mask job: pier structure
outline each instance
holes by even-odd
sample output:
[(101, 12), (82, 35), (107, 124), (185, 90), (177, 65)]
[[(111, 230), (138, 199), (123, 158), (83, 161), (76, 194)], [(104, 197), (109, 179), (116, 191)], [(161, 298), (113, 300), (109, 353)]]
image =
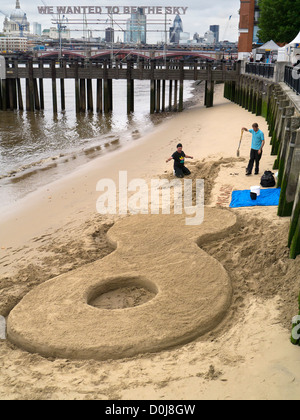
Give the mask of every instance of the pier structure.
[[(24, 61), (6, 59), (4, 64), (2, 57), (2, 72), (0, 84), (0, 111), (15, 110), (38, 111), (44, 109), (44, 80), (49, 78), (52, 82), (52, 96), (53, 112), (58, 113), (58, 102), (57, 81), (60, 80), (60, 110), (65, 111), (65, 79), (73, 79), (76, 108), (77, 113), (89, 111), (94, 113), (94, 96), (92, 80), (96, 80), (96, 113), (110, 113), (113, 109), (113, 81), (120, 79), (127, 80), (127, 113), (134, 112), (134, 88), (135, 80), (150, 80), (150, 113), (169, 111), (176, 111), (181, 112), (183, 108), (183, 94), (185, 81), (205, 82), (205, 105), (209, 107), (213, 106), (214, 83), (237, 81), (240, 71), (238, 63), (210, 62), (198, 62), (198, 60), (191, 62), (171, 60), (164, 61), (160, 60), (136, 61), (130, 59), (125, 61), (116, 59), (115, 60), (71, 59), (64, 58), (59, 60), (31, 59)], [(26, 79), (26, 97), (22, 98), (21, 79)], [(169, 103), (166, 104), (167, 80), (169, 84)]]

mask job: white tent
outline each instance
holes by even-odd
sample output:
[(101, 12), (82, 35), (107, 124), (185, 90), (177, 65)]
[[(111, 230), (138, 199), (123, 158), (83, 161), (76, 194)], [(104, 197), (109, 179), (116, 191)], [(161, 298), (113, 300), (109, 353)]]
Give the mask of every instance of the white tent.
[(300, 46), (300, 31), (297, 36), (289, 45), (295, 47), (295, 48), (299, 48)]
[(290, 62), (294, 65), (300, 58), (300, 32), (299, 32), (296, 38), (287, 45), (281, 49), (279, 53), (280, 59), (277, 60), (279, 61), (283, 61)]
[(263, 45), (257, 48), (256, 51), (258, 53), (262, 53), (268, 51), (278, 51), (280, 47), (272, 40), (270, 41), (269, 41)]
[(278, 51), (280, 47), (272, 40), (269, 41), (263, 45), (253, 50), (253, 55), (255, 60), (260, 60), (263, 56), (267, 56), (267, 60), (277, 59), (277, 57)]

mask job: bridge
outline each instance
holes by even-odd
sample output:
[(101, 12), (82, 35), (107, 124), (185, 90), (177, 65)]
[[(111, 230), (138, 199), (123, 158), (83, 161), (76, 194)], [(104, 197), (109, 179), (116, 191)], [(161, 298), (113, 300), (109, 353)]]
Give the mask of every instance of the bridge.
[(33, 60), (19, 61), (15, 59), (2, 59), (2, 71), (0, 91), (0, 109), (5, 110), (24, 109), (20, 79), (26, 79), (26, 111), (42, 110), (44, 106), (43, 79), (52, 79), (53, 113), (58, 112), (56, 80), (60, 80), (61, 95), (61, 109), (65, 110), (65, 94), (64, 79), (74, 79), (75, 83), (76, 112), (93, 111), (93, 101), (92, 80), (97, 79), (97, 113), (109, 113), (113, 108), (113, 80), (120, 79), (127, 80), (127, 109), (128, 113), (134, 112), (134, 80), (150, 80), (150, 113), (165, 111), (166, 81), (169, 81), (169, 110), (183, 111), (183, 93), (184, 81), (205, 81), (205, 105), (209, 107), (213, 106), (214, 82), (230, 82), (235, 81), (239, 78), (240, 70), (238, 63), (212, 62), (194, 60), (190, 62), (182, 60), (137, 60), (131, 59), (121, 60), (117, 58), (113, 60), (101, 60), (94, 58), (63, 58), (59, 60), (54, 59), (48, 60), (44, 58)]
[(188, 59), (215, 60), (219, 60), (223, 58), (223, 52), (217, 51), (196, 50), (190, 49), (189, 50), (183, 49), (167, 49), (166, 51), (162, 49), (144, 49), (124, 48), (90, 49), (86, 50), (82, 48), (74, 48), (53, 49), (48, 49), (44, 51), (39, 51), (36, 53), (36, 57), (41, 58), (56, 58), (60, 57), (69, 58), (80, 58), (103, 59), (109, 59), (112, 57), (119, 59), (125, 59), (129, 58), (136, 59), (145, 59), (143, 60), (156, 59), (161, 60), (166, 58), (175, 59)]

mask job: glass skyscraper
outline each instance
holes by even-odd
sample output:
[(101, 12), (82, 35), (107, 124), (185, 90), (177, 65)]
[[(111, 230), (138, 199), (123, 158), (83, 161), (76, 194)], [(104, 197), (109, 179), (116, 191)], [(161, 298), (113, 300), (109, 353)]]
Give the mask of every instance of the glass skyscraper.
[(180, 35), (183, 31), (183, 25), (181, 17), (178, 15), (177, 15), (174, 20), (173, 26), (170, 29), (170, 43), (179, 43), (180, 39)]
[(127, 22), (127, 26), (124, 38), (125, 43), (146, 44), (146, 39), (147, 25), (146, 16), (144, 12), (143, 8), (138, 8), (136, 13), (131, 14), (131, 18)]
[(211, 30), (214, 34), (214, 41), (217, 43), (219, 43), (219, 29), (220, 29), (219, 25), (211, 25), (210, 28), (210, 32)]

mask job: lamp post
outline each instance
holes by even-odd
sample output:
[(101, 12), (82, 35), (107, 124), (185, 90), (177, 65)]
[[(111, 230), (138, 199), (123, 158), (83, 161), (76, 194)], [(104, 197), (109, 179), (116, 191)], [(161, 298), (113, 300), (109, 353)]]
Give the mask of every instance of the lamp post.
[(59, 59), (63, 58), (62, 57), (62, 31), (64, 31), (67, 27), (67, 25), (63, 25), (63, 23), (68, 21), (67, 17), (66, 19), (64, 14), (62, 17), (62, 20), (59, 16), (58, 24), (59, 40)]

